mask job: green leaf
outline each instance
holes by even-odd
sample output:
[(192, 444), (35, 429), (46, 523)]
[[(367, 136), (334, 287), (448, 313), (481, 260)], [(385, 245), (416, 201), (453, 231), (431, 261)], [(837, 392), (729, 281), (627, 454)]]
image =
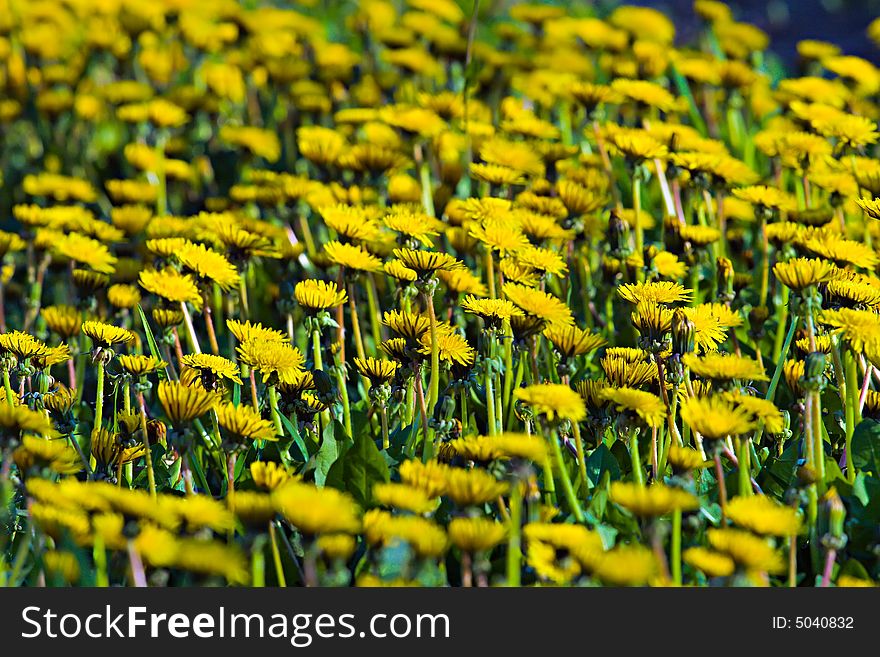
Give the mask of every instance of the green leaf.
[(388, 466), (381, 452), (367, 431), (358, 431), (353, 445), (346, 454), (344, 465), (344, 479), (346, 488), (361, 505), (366, 506), (371, 501), (373, 484), (377, 482), (387, 482), (390, 477)]
[[(146, 336), (149, 349), (152, 356), (158, 360), (162, 360), (158, 346), (142, 308), (139, 303), (136, 306), (142, 327)], [(157, 373), (160, 380), (168, 380), (169, 378), (167, 367), (158, 371)]]
[(611, 480), (617, 480), (621, 478), (621, 471), (617, 460), (605, 444), (601, 443), (598, 448), (594, 450), (587, 460), (586, 465), (587, 476), (591, 487), (596, 487), (601, 480), (605, 472), (609, 472)]
[(211, 494), (211, 490), (208, 484), (200, 460), (194, 450), (189, 453), (188, 461), (196, 480), (197, 485), (207, 494)]
[(293, 443), (297, 446), (302, 456), (302, 461), (306, 461), (310, 458), (310, 453), (306, 445), (295, 424), (291, 422), (291, 420), (283, 414), (279, 413), (282, 424), (288, 433), (293, 439)]
[(872, 472), (876, 475), (880, 475), (880, 423), (866, 418), (856, 426), (852, 440), (852, 465), (858, 470)]
[(316, 457), (315, 482), (318, 487), (322, 487), (325, 485), (330, 468), (345, 451), (345, 446), (343, 441), (337, 440), (336, 436), (345, 434), (344, 428), (338, 420), (334, 420), (324, 431), (321, 445)]

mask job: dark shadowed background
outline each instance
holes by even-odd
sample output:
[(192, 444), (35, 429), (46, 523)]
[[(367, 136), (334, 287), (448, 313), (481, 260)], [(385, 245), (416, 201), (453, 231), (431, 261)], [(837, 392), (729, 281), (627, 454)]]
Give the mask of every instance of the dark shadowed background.
[[(752, 23), (768, 32), (772, 40), (771, 49), (788, 64), (796, 58), (796, 43), (803, 39), (820, 39), (838, 44), (846, 54), (860, 56), (875, 62), (880, 61), (880, 49), (869, 40), (865, 33), (868, 24), (880, 14), (880, 0), (733, 0), (727, 3), (734, 11), (735, 19)], [(627, 0), (627, 4), (649, 6), (662, 10), (674, 20), (679, 34), (677, 41), (682, 44), (700, 27), (694, 15), (692, 0)]]

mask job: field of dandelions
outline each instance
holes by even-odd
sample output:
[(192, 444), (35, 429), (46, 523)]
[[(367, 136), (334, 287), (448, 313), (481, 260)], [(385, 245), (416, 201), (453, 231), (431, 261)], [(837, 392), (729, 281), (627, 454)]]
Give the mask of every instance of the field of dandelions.
[[(880, 242), (880, 68), (827, 42), (801, 41), (798, 61), (783, 73), (766, 34), (714, 0), (693, 3), (702, 30), (689, 44), (675, 40), (675, 24), (656, 10), (625, 6), (597, 16), (585, 5), (514, 4), (509, 10), (443, 0), (271, 3), (249, 2), (0, 0), (0, 372), (0, 584), (7, 586), (872, 586), (880, 577)], [(880, 21), (864, 27), (880, 45)]]

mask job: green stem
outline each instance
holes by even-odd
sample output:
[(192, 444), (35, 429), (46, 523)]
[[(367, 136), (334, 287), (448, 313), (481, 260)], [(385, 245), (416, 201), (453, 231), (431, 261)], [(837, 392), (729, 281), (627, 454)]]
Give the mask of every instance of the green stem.
[(8, 369), (4, 367), (3, 372), (3, 381), (6, 394), (7, 403), (11, 406), (13, 406), (15, 397), (11, 386), (10, 377)]
[(491, 365), (487, 364), (485, 375), (485, 387), (488, 431), (488, 436), (495, 436), (497, 432), (496, 418), (495, 415), (496, 407), (494, 399), (493, 384), (493, 374)]
[(323, 370), (323, 366), (321, 352), (321, 337), (320, 330), (316, 328), (312, 333), (312, 344), (314, 368), (316, 370)]
[(843, 355), (845, 363), (845, 382), (847, 402), (845, 408), (845, 450), (846, 458), (847, 480), (852, 484), (855, 480), (855, 470), (852, 460), (852, 442), (856, 424), (858, 401), (858, 378), (855, 358), (850, 350), (846, 349)]
[(589, 487), (585, 461), (585, 454), (580, 429), (577, 422), (572, 421), (571, 423), (577, 452), (577, 458), (580, 477), (585, 487)]
[(93, 558), (95, 565), (95, 587), (105, 588), (109, 586), (109, 578), (107, 570), (107, 557), (105, 545), (102, 537), (98, 534), (94, 535), (93, 550)]
[(275, 432), (276, 436), (282, 436), (284, 433), (280, 414), (278, 406), (278, 395), (276, 386), (272, 385), (268, 387), (268, 394), (271, 412), (271, 414), (275, 428)]
[(739, 488), (738, 492), (741, 497), (750, 496), (752, 491), (751, 484), (749, 443), (748, 438), (740, 437), (736, 439), (737, 443), (738, 474), (739, 480)]
[(681, 548), (682, 536), (682, 512), (680, 508), (673, 510), (673, 517), (671, 541), (671, 564), (673, 583), (679, 587), (682, 583)]
[(375, 354), (377, 348), (382, 339), (381, 326), (380, 326), (377, 297), (377, 291), (375, 279), (372, 274), (368, 274), (369, 279), (366, 288), (368, 304), (370, 316), (370, 323), (374, 346), (373, 353)]
[(507, 569), (507, 586), (512, 587), (519, 587), (521, 570), (521, 525), (523, 500), (522, 499), (522, 485), (518, 480), (513, 486), (510, 496), (510, 519), (506, 565)]
[(103, 363), (100, 359), (96, 362), (97, 372), (96, 401), (95, 410), (94, 430), (98, 431), (102, 428), (102, 423), (105, 369)]
[(352, 435), (351, 416), (351, 412), (346, 380), (343, 366), (339, 365), (337, 368), (337, 380), (343, 407), (343, 419), (346, 433), (350, 438)]
[(430, 324), (431, 350), (431, 370), (429, 384), (427, 407), (431, 414), (439, 398), (439, 346), (437, 330), (438, 325), (435, 312), (433, 298), (432, 294), (425, 293), (424, 296), (429, 314)]
[(554, 454), (556, 464), (563, 488), (564, 493), (569, 506), (578, 523), (584, 522), (584, 516), (576, 495), (564, 461), (562, 452), (559, 443), (559, 438), (556, 429), (551, 429), (549, 438)]
[(147, 428), (146, 412), (143, 394), (140, 392), (137, 393), (140, 413), (140, 420), (142, 435), (142, 439), (145, 450), (145, 458), (148, 480), (149, 490), (152, 497), (156, 499), (156, 484), (148, 433)]
[[(356, 349), (358, 357), (362, 360), (366, 358), (363, 340), (361, 332), (360, 325), (354, 291), (350, 285), (348, 292), (350, 314), (352, 325), (352, 331), (354, 336)], [(367, 387), (369, 385), (368, 380), (365, 379)]]
[(634, 429), (630, 431), (629, 440), (629, 449), (634, 479), (639, 486), (644, 487), (645, 485), (645, 478), (640, 459), (637, 431)]
[(200, 347), (191, 316), (188, 310), (186, 302), (182, 302), (180, 304), (184, 317), (185, 324), (187, 331), (187, 335), (190, 348), (197, 354), (202, 353)]
[(390, 446), (390, 441), (388, 424), (387, 411), (386, 407), (384, 405), (379, 408), (382, 433), (382, 439), (383, 449), (387, 451)]
[(286, 587), (286, 579), (284, 573), (277, 541), (276, 530), (274, 524), (274, 522), (270, 521), (269, 526), (270, 541), (273, 560), (279, 587)]

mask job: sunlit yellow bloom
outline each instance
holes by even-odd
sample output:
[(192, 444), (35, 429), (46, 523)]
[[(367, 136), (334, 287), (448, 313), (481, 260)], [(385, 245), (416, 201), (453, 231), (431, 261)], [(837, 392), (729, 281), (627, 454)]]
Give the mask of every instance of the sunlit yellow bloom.
[(272, 422), (261, 418), (260, 414), (247, 405), (236, 406), (230, 402), (222, 402), (214, 407), (217, 417), (217, 422), (227, 435), (231, 436), (236, 443), (257, 440), (278, 440)]
[(599, 394), (601, 398), (613, 404), (618, 411), (632, 413), (640, 418), (650, 427), (660, 427), (665, 420), (666, 416), (666, 408), (662, 401), (655, 394), (632, 388), (620, 387), (622, 388), (605, 388)]
[(20, 446), (15, 449), (12, 455), (13, 462), (17, 465), (20, 471), (30, 473), (35, 470), (46, 469), (52, 472), (63, 475), (74, 474), (80, 471), (83, 466), (78, 454), (68, 443), (66, 439), (48, 439), (31, 435), (25, 435)]
[(312, 279), (298, 282), (294, 290), (294, 295), (297, 301), (305, 308), (311, 311), (324, 310), (338, 306), (345, 302), (347, 298), (346, 290), (339, 290), (335, 282), (330, 282)]
[(242, 382), (239, 376), (239, 369), (237, 365), (228, 359), (210, 354), (199, 353), (201, 354), (189, 354), (185, 355), (182, 361), (184, 365), (194, 369), (199, 370), (203, 378), (207, 376), (215, 377), (219, 379), (228, 379), (236, 383), (241, 384)]
[(692, 291), (677, 283), (665, 281), (628, 284), (621, 285), (617, 290), (620, 297), (631, 303), (636, 303), (647, 301), (664, 304), (671, 304), (690, 301), (692, 295)]
[(710, 577), (726, 577), (732, 575), (735, 570), (735, 561), (728, 555), (701, 547), (692, 547), (683, 552), (682, 557), (684, 562), (701, 571)]
[(557, 324), (570, 325), (574, 322), (571, 311), (565, 303), (548, 293), (515, 283), (505, 283), (503, 289), (504, 295), (527, 314), (537, 317), (552, 325)]
[(241, 343), (236, 349), (241, 363), (262, 374), (264, 381), (276, 379), (283, 383), (292, 382), (297, 374), (302, 368), (305, 361), (304, 357), (298, 349), (278, 340), (270, 340), (255, 338)]
[(292, 475), (280, 464), (274, 462), (260, 461), (253, 461), (250, 466), (251, 477), (255, 485), (262, 489), (271, 491), (278, 488), (292, 479)]
[(617, 481), (611, 484), (610, 497), (612, 501), (626, 508), (636, 515), (646, 517), (661, 516), (666, 515), (676, 510), (683, 511), (689, 511), (699, 508), (699, 500), (693, 495), (684, 490), (656, 483), (647, 488), (634, 483), (626, 483)]
[(280, 331), (273, 329), (264, 327), (259, 323), (252, 323), (249, 321), (242, 322), (232, 319), (227, 319), (226, 324), (229, 330), (239, 342), (246, 342), (252, 340), (272, 341), (283, 342), (289, 342), (289, 337)]
[(469, 553), (483, 552), (489, 550), (505, 541), (509, 530), (504, 524), (486, 518), (478, 517), (476, 518), (456, 518), (450, 521), (447, 529), (450, 541), (461, 550)]
[(704, 438), (718, 440), (724, 439), (730, 436), (737, 436), (751, 432), (756, 428), (757, 424), (753, 416), (746, 409), (718, 396), (703, 397), (691, 397), (684, 402), (681, 407), (681, 417), (691, 428), (701, 434)]
[(747, 570), (753, 570), (777, 574), (785, 571), (785, 563), (781, 556), (770, 543), (745, 531), (733, 529), (709, 529), (707, 533), (708, 539), (712, 548), (729, 556), (741, 567)]
[(795, 535), (800, 531), (801, 519), (797, 510), (791, 507), (781, 505), (765, 495), (756, 495), (748, 497), (736, 497), (727, 504), (726, 511), (727, 517), (735, 524), (760, 535), (781, 537)]
[(594, 575), (607, 584), (618, 586), (641, 586), (650, 581), (655, 575), (658, 569), (657, 561), (653, 552), (649, 549), (639, 545), (621, 545), (606, 553), (598, 559), (594, 569)]
[(197, 309), (201, 309), (202, 301), (202, 296), (196, 284), (190, 275), (180, 273), (170, 267), (160, 271), (147, 269), (141, 272), (139, 278), (140, 285), (149, 292), (153, 293), (171, 303), (190, 303)]
[(272, 491), (273, 502), (278, 510), (287, 520), (301, 531), (308, 534), (339, 533), (358, 533), (361, 529), (360, 509), (350, 496), (333, 488), (317, 488), (311, 484), (290, 482)]
[(725, 380), (746, 380), (763, 381), (769, 379), (758, 362), (748, 357), (731, 354), (711, 352), (700, 356), (693, 354), (685, 354), (682, 359), (683, 364), (691, 370), (692, 374), (708, 379)]
[(138, 377), (155, 372), (167, 366), (167, 363), (152, 356), (138, 355), (119, 355), (118, 362), (123, 369), (130, 374)]
[(41, 315), (46, 323), (50, 330), (56, 333), (63, 339), (68, 339), (79, 333), (82, 322), (82, 316), (79, 310), (73, 306), (61, 305), (54, 306), (46, 306), (41, 309)]
[(474, 436), (456, 439), (448, 443), (451, 450), (466, 459), (481, 462), (487, 462), (498, 459), (521, 458), (540, 463), (544, 461), (547, 455), (546, 443), (537, 437), (525, 434), (505, 433), (498, 436)]
[(367, 357), (363, 359), (356, 357), (353, 360), (355, 367), (361, 375), (367, 377), (372, 385), (382, 385), (390, 382), (393, 378), (399, 366), (395, 361), (382, 360), (372, 357)]
[(437, 508), (438, 501), (436, 497), (429, 496), (423, 489), (406, 484), (381, 482), (374, 484), (372, 491), (374, 501), (381, 505), (404, 510), (419, 514), (429, 513)]
[(349, 270), (372, 272), (380, 271), (382, 268), (382, 264), (381, 260), (367, 251), (362, 247), (351, 244), (345, 244), (337, 241), (333, 241), (324, 245), (324, 252), (331, 261)]
[(161, 381), (158, 386), (158, 398), (168, 418), (176, 425), (188, 422), (205, 414), (217, 404), (218, 399), (216, 394), (198, 386), (189, 387), (175, 381)]
[(185, 244), (175, 253), (176, 257), (185, 268), (190, 270), (201, 279), (214, 282), (222, 289), (227, 291), (237, 286), (239, 282), (239, 274), (237, 268), (229, 262), (225, 256), (200, 244)]
[(101, 346), (108, 348), (115, 344), (126, 344), (135, 340), (135, 334), (128, 330), (123, 328), (101, 322), (93, 321), (87, 321), (82, 324), (81, 329), (82, 333), (91, 339), (95, 346)]
[(544, 335), (564, 358), (570, 358), (591, 352), (607, 344), (606, 340), (599, 335), (573, 325), (567, 326), (554, 325), (544, 330)]
[(442, 528), (427, 519), (416, 516), (394, 516), (384, 510), (374, 509), (367, 512), (364, 517), (364, 536), (367, 542), (373, 545), (384, 546), (392, 545), (397, 541), (402, 541), (407, 543), (417, 555), (424, 557), (432, 557), (441, 555), (448, 548), (448, 539)]
[(568, 420), (575, 422), (583, 420), (586, 414), (583, 400), (576, 392), (567, 386), (560, 384), (545, 383), (537, 384), (516, 390), (514, 396), (528, 405), (536, 415), (544, 415), (549, 421), (560, 420)]

